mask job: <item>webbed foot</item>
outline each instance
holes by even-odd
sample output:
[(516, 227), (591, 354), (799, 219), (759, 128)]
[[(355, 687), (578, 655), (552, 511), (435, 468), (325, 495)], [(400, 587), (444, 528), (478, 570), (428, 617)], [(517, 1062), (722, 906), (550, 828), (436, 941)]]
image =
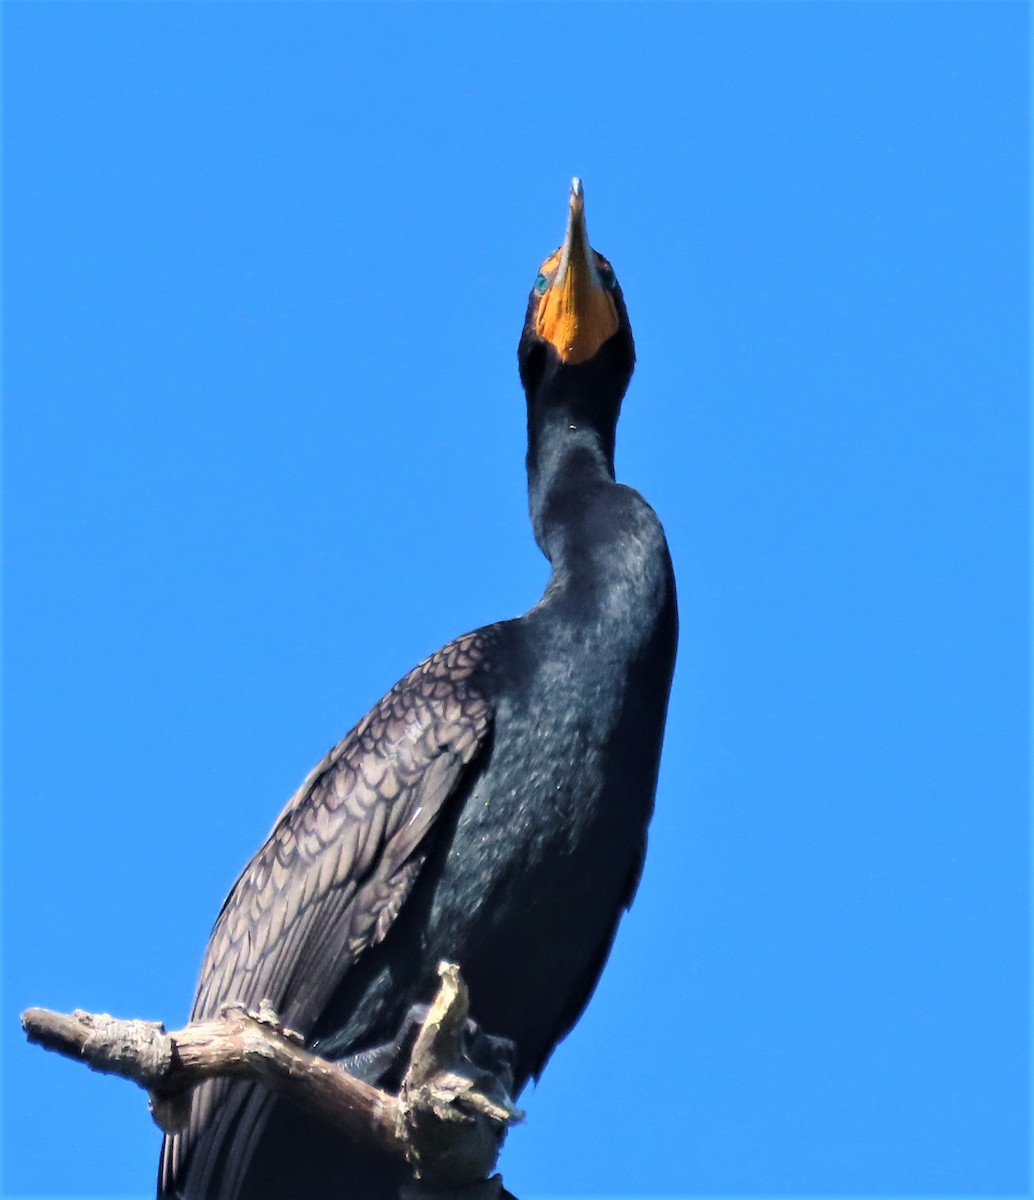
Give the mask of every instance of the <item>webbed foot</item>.
[[(370, 1084), (393, 1092), (397, 1090), (408, 1066), (416, 1037), (429, 1012), (429, 1004), (414, 1004), (407, 1012), (396, 1035), (392, 1040), (356, 1053), (340, 1061), (349, 1073)], [(513, 1090), (513, 1069), (516, 1047), (512, 1040), (488, 1034), (474, 1020), (467, 1018), (462, 1037), (462, 1053), (469, 1063), (473, 1073), (488, 1074), (494, 1077), (508, 1098)]]

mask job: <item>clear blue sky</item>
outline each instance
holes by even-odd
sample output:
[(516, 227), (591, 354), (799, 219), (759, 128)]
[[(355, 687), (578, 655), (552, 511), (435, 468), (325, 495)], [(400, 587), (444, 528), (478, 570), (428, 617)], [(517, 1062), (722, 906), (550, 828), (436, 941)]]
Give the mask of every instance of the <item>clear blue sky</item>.
[(588, 1016), (555, 1055), (502, 1164), (521, 1200), (557, 1194), (1020, 1194), (1027, 1188), (1026, 669), (1026, 5), (981, 3), (716, 3), (656, 5), (12, 4), (5, 5), (5, 864), (3, 1015), (6, 1194), (146, 1194), (160, 1140), (137, 1090), (21, 1045), (16, 1013), (31, 1003), (182, 1021), (208, 931), (227, 888), (302, 775), (402, 672), (454, 634), (529, 607), (547, 578), (525, 517), (524, 416), (514, 351), (535, 268), (561, 238), (569, 176), (584, 176), (590, 233), (622, 279), (641, 360), (619, 428), (618, 474), (649, 497), (667, 526), (679, 581), (683, 632), (646, 877)]

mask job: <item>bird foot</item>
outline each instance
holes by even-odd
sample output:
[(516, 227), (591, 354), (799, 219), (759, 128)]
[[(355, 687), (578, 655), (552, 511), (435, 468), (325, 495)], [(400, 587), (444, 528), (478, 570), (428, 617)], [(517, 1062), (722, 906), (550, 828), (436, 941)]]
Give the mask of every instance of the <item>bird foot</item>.
[[(428, 1016), (430, 1005), (414, 1004), (407, 1012), (395, 1037), (391, 1041), (362, 1051), (342, 1060), (342, 1065), (353, 1075), (372, 1085), (394, 1092), (398, 1090), (409, 1063), (416, 1038)], [(513, 1088), (513, 1064), (517, 1047), (512, 1040), (488, 1034), (472, 1019), (466, 1018), (461, 1036), (461, 1054), (472, 1069), (472, 1074), (488, 1074), (496, 1080), (506, 1096), (510, 1096)]]
[(298, 1045), (305, 1045), (305, 1040), (301, 1033), (285, 1027), (270, 1000), (265, 998), (260, 1001), (257, 1011), (249, 1010), (246, 1005), (238, 1001), (224, 1003), (220, 1007), (220, 1015), (224, 1017), (234, 1014), (242, 1015), (258, 1024), (268, 1027), (286, 1039)]

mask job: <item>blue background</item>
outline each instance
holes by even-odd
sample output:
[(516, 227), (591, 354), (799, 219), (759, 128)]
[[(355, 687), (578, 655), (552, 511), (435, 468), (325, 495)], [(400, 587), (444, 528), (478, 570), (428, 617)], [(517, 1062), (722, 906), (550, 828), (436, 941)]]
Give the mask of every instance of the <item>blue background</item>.
[(305, 771), (401, 673), (453, 634), (529, 607), (547, 578), (526, 522), (523, 397), (513, 357), (530, 282), (562, 234), (569, 176), (584, 176), (590, 233), (622, 279), (641, 358), (619, 433), (619, 477), (644, 491), (666, 523), (680, 585), (682, 640), (646, 876), (589, 1014), (555, 1056), (501, 1165), (521, 1199), (548, 1194), (1022, 1193), (1027, 1185), (1026, 674), (1026, 6), (986, 2), (630, 5), (26, 4), (5, 5), (5, 935), (3, 986), (5, 1188), (8, 1193), (147, 1193), (159, 1140), (138, 1090), (22, 1045), (16, 1014), (30, 1003), (183, 1021), (203, 946), (224, 893)]

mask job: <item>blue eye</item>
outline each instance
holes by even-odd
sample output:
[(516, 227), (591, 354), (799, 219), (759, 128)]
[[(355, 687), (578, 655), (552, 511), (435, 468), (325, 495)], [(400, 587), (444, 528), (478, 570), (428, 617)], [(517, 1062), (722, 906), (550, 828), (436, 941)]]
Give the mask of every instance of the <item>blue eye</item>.
[(545, 294), (549, 287), (549, 280), (545, 275), (540, 273), (537, 277), (534, 286), (535, 291), (540, 295)]

